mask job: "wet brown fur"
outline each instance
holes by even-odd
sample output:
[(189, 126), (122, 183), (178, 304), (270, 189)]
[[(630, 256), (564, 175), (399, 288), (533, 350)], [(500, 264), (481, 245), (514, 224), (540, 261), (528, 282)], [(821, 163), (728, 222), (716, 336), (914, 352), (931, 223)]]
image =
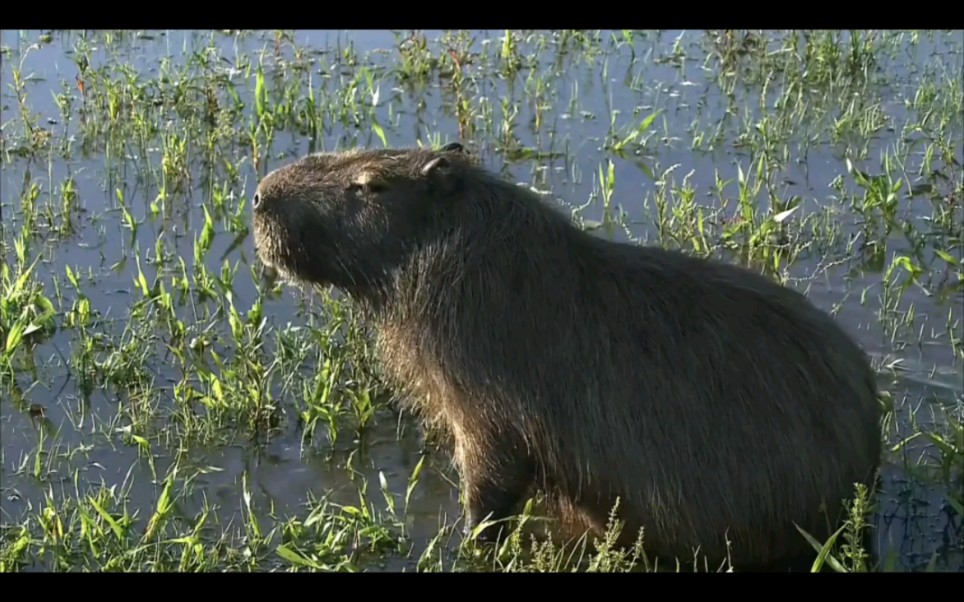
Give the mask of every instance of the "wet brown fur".
[(874, 374), (861, 348), (801, 295), (746, 269), (664, 250), (610, 242), (585, 233), (530, 192), (483, 170), (458, 150), (349, 151), (309, 156), (273, 172), (260, 182), (254, 220), (257, 247), (261, 259), (296, 280), (338, 286), (363, 306), (376, 329), (383, 368), (406, 402), (432, 426), (451, 437), (465, 497), (466, 525), (511, 514), (537, 488), (547, 495), (563, 518), (602, 531), (618, 495), (625, 543), (631, 544), (643, 526), (647, 552), (687, 561), (697, 552), (717, 563), (729, 554), (737, 570), (779, 567), (813, 551), (793, 522), (820, 539), (829, 535), (825, 511), (836, 519), (856, 481), (873, 485), (881, 448)]

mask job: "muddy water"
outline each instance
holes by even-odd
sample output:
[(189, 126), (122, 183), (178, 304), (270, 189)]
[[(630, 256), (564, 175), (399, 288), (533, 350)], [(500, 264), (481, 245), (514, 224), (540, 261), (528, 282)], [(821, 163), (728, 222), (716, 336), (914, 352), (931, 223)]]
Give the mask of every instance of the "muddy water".
[[(475, 101), (492, 113), (492, 132), (479, 131), (480, 152), (488, 165), (578, 206), (598, 195), (597, 173), (608, 157), (615, 163), (614, 201), (633, 223), (632, 235), (652, 240), (652, 209), (642, 202), (658, 188), (658, 175), (673, 165), (676, 183), (688, 172), (699, 203), (713, 201), (700, 195), (713, 188), (717, 172), (722, 180), (737, 178), (737, 162), (748, 172), (749, 153), (737, 139), (741, 120), (760, 121), (759, 103), (738, 101), (739, 119), (724, 119), (734, 100), (715, 83), (715, 74), (702, 70), (707, 44), (700, 32), (652, 32), (639, 35), (631, 45), (612, 46), (608, 32), (592, 51), (572, 46), (563, 53), (542, 33), (520, 47), (520, 55), (539, 59), (532, 73), (546, 83), (543, 88), (519, 75), (511, 83), (473, 66), (466, 68), (478, 81)], [(83, 290), (94, 308), (117, 321), (119, 333), (136, 297), (134, 253), (152, 249), (157, 236), (172, 229), (151, 216), (148, 207), (157, 192), (138, 178), (142, 166), (161, 163), (156, 140), (145, 157), (119, 154), (97, 146), (86, 148), (77, 118), (65, 125), (54, 96), (66, 92), (75, 96), (80, 51), (87, 50), (91, 66), (124, 65), (147, 81), (178, 70), (188, 59), (216, 47), (224, 59), (212, 59), (211, 72), (232, 78), (242, 100), (253, 105), (254, 79), (233, 72), (229, 64), (275, 51), (273, 34), (230, 35), (210, 32), (151, 32), (147, 35), (55, 33), (6, 31), (2, 33), (3, 125), (19, 122), (17, 99), (10, 86), (14, 67), (26, 78), (27, 106), (56, 138), (72, 141), (67, 157), (8, 157), (2, 167), (3, 238), (9, 243), (19, 230), (20, 195), (26, 180), (43, 180), (47, 189), (73, 176), (85, 215), (72, 239), (57, 241), (52, 261), (37, 265), (40, 279), (62, 278), (66, 265), (92, 270), (96, 280)], [(94, 391), (89, 405), (82, 403), (76, 376), (63, 361), (76, 341), (62, 330), (36, 351), (37, 373), (19, 378), (20, 390), (1, 392), (3, 523), (13, 521), (41, 498), (46, 487), (19, 469), (37, 450), (40, 433), (27, 408), (35, 403), (46, 407), (46, 446), (85, 447), (87, 452), (57, 466), (46, 480), (72, 490), (71, 475), (79, 468), (86, 483), (131, 484), (132, 503), (149, 511), (158, 496), (153, 474), (134, 446), (118, 443), (123, 424), (111, 425), (118, 401), (103, 391)], [(346, 465), (368, 478), (370, 498), (379, 504), (378, 474), (383, 473), (393, 491), (402, 492), (423, 448), (416, 428), (383, 415), (363, 441), (339, 440), (336, 450), (304, 446), (293, 417), (283, 436), (260, 442), (191, 450), (189, 463), (217, 468), (199, 479), (198, 507), (180, 509), (189, 516), (207, 503), (217, 505), (222, 522), (241, 513), (241, 475), (247, 473), (254, 506), (278, 516), (301, 514), (308, 496), (331, 495), (334, 502), (357, 503), (357, 485)], [(396, 36), (390, 32), (312, 32), (293, 32), (294, 43), (310, 58), (313, 81), (333, 92), (343, 74), (369, 67), (379, 90), (377, 117), (390, 146), (410, 145), (436, 135), (449, 142), (460, 135), (444, 80), (433, 74), (425, 85), (412, 83), (391, 70), (399, 65)], [(887, 363), (900, 359), (907, 378), (895, 397), (911, 405), (962, 402), (961, 368), (945, 340), (899, 347), (879, 323), (876, 291), (860, 304), (862, 289), (880, 287), (880, 270), (848, 279), (841, 268), (813, 281), (808, 292), (819, 306), (838, 309), (839, 320), (873, 354)], [(902, 464), (906, 456), (892, 458), (887, 473), (888, 501), (881, 513), (881, 546), (899, 552), (906, 568), (920, 568), (937, 549), (946, 568), (964, 570), (960, 549), (948, 551), (947, 539), (960, 538), (960, 517), (948, 519), (941, 490), (914, 484)], [(250, 194), (259, 174), (309, 150), (381, 145), (364, 113), (357, 128), (329, 122), (315, 140), (302, 133), (278, 131), (264, 163), (254, 170), (249, 145), (236, 148), (243, 185), (234, 195)], [(830, 182), (847, 172), (838, 145), (807, 145), (805, 162), (789, 161), (778, 182), (784, 196), (799, 195), (809, 208), (836, 194)], [(418, 543), (435, 534), (441, 517), (458, 518), (457, 492), (443, 456), (432, 456), (411, 501), (412, 534)], [(887, 59), (892, 82), (882, 95), (885, 113), (899, 126), (910, 117), (903, 100), (913, 96), (916, 78), (928, 58), (945, 53), (949, 72), (961, 64), (960, 51), (943, 36)], [(237, 307), (249, 307), (256, 291), (246, 267), (254, 256), (250, 236), (232, 250), (233, 235), (224, 232), (215, 239), (208, 268), (218, 272), (222, 256), (243, 266), (233, 284)], [(623, 129), (660, 109), (649, 151), (623, 158), (602, 152), (612, 114)], [(957, 320), (964, 314), (960, 294), (948, 301), (912, 288), (903, 295), (902, 308), (912, 303), (925, 332), (943, 331), (949, 309)], [(202, 222), (198, 199), (207, 197), (202, 184), (196, 187), (173, 228), (181, 254), (190, 269), (193, 262), (193, 237)], [(293, 291), (265, 306), (273, 326), (300, 322), (299, 295)], [(116, 209), (116, 190), (123, 191), (134, 218), (143, 222), (133, 242)], [(713, 150), (695, 152), (689, 147), (694, 131), (714, 132), (721, 122), (723, 135)], [(158, 386), (170, 388), (174, 379), (160, 352), (150, 360)], [(869, 143), (869, 158), (895, 143), (899, 133), (882, 129)], [(501, 45), (501, 33), (473, 32), (476, 49)], [(532, 148), (558, 156), (518, 159), (508, 147)], [(504, 127), (503, 98), (519, 104), (511, 129)], [(604, 213), (598, 197), (581, 214), (588, 220), (602, 220)], [(155, 470), (162, 476), (172, 456), (158, 445)], [(819, 256), (799, 262), (800, 276), (814, 270)], [(896, 236), (888, 253), (900, 252), (906, 241)], [(292, 59), (291, 47), (282, 45), (281, 54)], [(431, 43), (441, 32), (425, 32)], [(741, 100), (741, 86), (730, 93)]]

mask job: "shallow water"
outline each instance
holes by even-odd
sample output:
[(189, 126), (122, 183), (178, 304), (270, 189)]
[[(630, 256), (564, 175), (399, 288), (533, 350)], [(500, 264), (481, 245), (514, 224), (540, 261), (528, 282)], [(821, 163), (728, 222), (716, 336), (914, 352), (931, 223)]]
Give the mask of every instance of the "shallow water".
[[(279, 48), (272, 33), (236, 35), (217, 32), (79, 33), (24, 31), (3, 31), (2, 80), (4, 159), (0, 195), (6, 261), (15, 261), (12, 242), (21, 229), (24, 181), (43, 182), (44, 194), (73, 176), (80, 208), (73, 235), (34, 242), (54, 249), (36, 268), (40, 281), (60, 280), (67, 309), (77, 292), (62, 284), (66, 267), (93, 278), (82, 291), (119, 338), (138, 293), (136, 256), (149, 283), (158, 274), (151, 258), (159, 235), (193, 270), (194, 240), (205, 219), (200, 206), (213, 195), (202, 179), (213, 174), (228, 184), (228, 206), (250, 196), (260, 174), (310, 150), (382, 145), (364, 105), (373, 99), (362, 76), (344, 124), (327, 118), (313, 141), (307, 133), (280, 129), (256, 169), (244, 134), (248, 119), (237, 123), (238, 145), (221, 151), (239, 173), (236, 183), (224, 178), (224, 166), (209, 166), (200, 140), (188, 140), (187, 167), (194, 180), (187, 194), (172, 193), (171, 215), (151, 216), (159, 185), (145, 173), (161, 168), (163, 132), (176, 132), (185, 117), (171, 111), (157, 118), (162, 132), (144, 144), (130, 139), (105, 143), (75, 114), (87, 102), (78, 87), (78, 57), (86, 53), (91, 67), (107, 69), (113, 79), (138, 78), (139, 84), (176, 76), (189, 60), (197, 61), (223, 101), (228, 80), (251, 115), (256, 81), (235, 66), (245, 57), (256, 65), (263, 52), (269, 95), (283, 86), (282, 67), (306, 60), (316, 98), (345, 99), (357, 73), (368, 68), (377, 89), (376, 119), (392, 147), (460, 139), (449, 80), (434, 73), (423, 83), (401, 77), (397, 37), (391, 32), (295, 32)], [(634, 237), (655, 241), (652, 201), (662, 177), (678, 186), (689, 172), (697, 204), (713, 205), (716, 176), (726, 181), (753, 170), (748, 139), (764, 118), (773, 118), (781, 86), (737, 82), (730, 92), (721, 89), (717, 72), (703, 67), (709, 45), (703, 32), (641, 32), (629, 44), (615, 45), (606, 31), (598, 43), (561, 47), (558, 36), (534, 32), (517, 53), (536, 62), (508, 79), (476, 63), (465, 68), (470, 101), (477, 110), (473, 148), (489, 166), (578, 207), (592, 201), (580, 215), (598, 223), (606, 218), (597, 175), (610, 159), (614, 165), (613, 206), (624, 211)], [(87, 484), (131, 485), (131, 504), (149, 513), (158, 495), (154, 475), (134, 446), (123, 439), (125, 424), (117, 419), (120, 400), (110, 389), (96, 388), (85, 403), (70, 351), (78, 345), (75, 333), (65, 327), (35, 351), (36, 373), (17, 375), (18, 389), (0, 393), (2, 522), (12, 525), (52, 486), (72, 492), (75, 469)], [(278, 516), (300, 514), (308, 495), (332, 495), (334, 502), (357, 503), (357, 487), (345, 465), (361, 472), (376, 493), (380, 471), (393, 491), (402, 492), (423, 448), (416, 429), (383, 414), (362, 442), (347, 435), (330, 450), (325, 442), (305, 446), (293, 412), (272, 439), (205, 448), (189, 446), (188, 462), (217, 468), (198, 478), (197, 506), (180, 508), (190, 517), (206, 503), (217, 505), (221, 522), (241, 515), (242, 475), (246, 473), (254, 506)], [(881, 268), (855, 274), (849, 264), (823, 271), (809, 283), (808, 295), (823, 309), (839, 305), (838, 318), (869, 352), (886, 364), (900, 359), (905, 371), (894, 396), (897, 403), (960, 405), (964, 399), (960, 362), (945, 338), (947, 316), (960, 321), (964, 299), (960, 291), (943, 300), (938, 286), (906, 289), (898, 302), (902, 311), (913, 305), (916, 322), (893, 337), (878, 318)], [(961, 518), (943, 505), (944, 489), (911, 483), (899, 458), (894, 458), (884, 484), (890, 495), (881, 513), (881, 546), (900, 551), (902, 567), (919, 570), (937, 552), (941, 569), (962, 571)], [(961, 37), (943, 33), (894, 46), (893, 54), (879, 56), (881, 80), (869, 85), (887, 124), (855, 146), (866, 145), (865, 170), (880, 173), (879, 155), (915, 132), (902, 133), (904, 124), (920, 118), (910, 101), (940, 64), (951, 74), (961, 71)], [(845, 142), (827, 142), (830, 125), (845, 107), (829, 107), (825, 120), (804, 125), (782, 146), (792, 155), (772, 181), (782, 197), (801, 196), (808, 212), (841, 194), (830, 184), (842, 176), (851, 194), (856, 190), (845, 166)], [(459, 517), (457, 489), (440, 471), (447, 459), (433, 456), (432, 469), (424, 471), (409, 507), (413, 540), (422, 543), (437, 532), (440, 516)], [(204, 262), (216, 274), (225, 260), (241, 266), (232, 284), (235, 307), (246, 312), (258, 294), (248, 268), (254, 257), (250, 234), (235, 248), (235, 234), (219, 229)], [(18, 156), (15, 130), (23, 129), (11, 72), (18, 67), (26, 81), (26, 104), (57, 144), (70, 144), (66, 154)], [(602, 149), (611, 127), (631, 128), (658, 109), (647, 145), (622, 157)], [(161, 340), (144, 365), (169, 401), (180, 377)], [(288, 290), (281, 298), (266, 300), (265, 313), (274, 328), (303, 322), (298, 291)], [(44, 449), (85, 450), (51, 466), (54, 472), (40, 482), (21, 468), (33, 461), (42, 429)], [(474, 51), (498, 57), (503, 32), (472, 32)], [(152, 447), (157, 475), (164, 475), (177, 443)], [(792, 274), (805, 279), (821, 265), (822, 254), (795, 262)], [(910, 248), (907, 238), (896, 232), (888, 240), (886, 261)], [(118, 209), (118, 190), (139, 228), (133, 237)], [(75, 113), (66, 124), (54, 95), (71, 95)], [(907, 203), (910, 221), (931, 215), (929, 202)], [(32, 403), (45, 406), (45, 429), (27, 410)], [(960, 165), (961, 121), (951, 123)], [(114, 120), (134, 120), (135, 112), (122, 105)], [(110, 106), (85, 106), (92, 116), (110, 113)], [(177, 310), (182, 320), (190, 319), (189, 303)], [(855, 230), (844, 215), (839, 223), (847, 234)], [(554, 157), (526, 158), (524, 148)], [(431, 49), (441, 32), (426, 31)], [(914, 151), (907, 161), (921, 163), (923, 152)], [(906, 435), (909, 412), (903, 411), (902, 433)], [(944, 249), (959, 259), (961, 247)], [(259, 519), (266, 527), (272, 520), (265, 512)], [(939, 274), (939, 261), (926, 271)], [(617, 225), (612, 236), (625, 237)]]

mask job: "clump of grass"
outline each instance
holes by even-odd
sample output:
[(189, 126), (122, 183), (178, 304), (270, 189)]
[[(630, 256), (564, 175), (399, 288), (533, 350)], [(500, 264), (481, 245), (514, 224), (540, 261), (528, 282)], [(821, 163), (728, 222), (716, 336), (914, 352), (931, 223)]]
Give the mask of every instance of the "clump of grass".
[(226, 543), (205, 541), (205, 524), (211, 519), (211, 509), (205, 509), (192, 519), (176, 517), (176, 507), (183, 495), (175, 466), (160, 485), (153, 511), (145, 516), (129, 506), (130, 481), (108, 486), (105, 482), (83, 490), (78, 472), (74, 474), (72, 492), (59, 492), (52, 486), (48, 487), (39, 508), (28, 507), (27, 520), (20, 524), (4, 526), (0, 554), (0, 571), (29, 570), (120, 572), (137, 571), (201, 571), (243, 567), (237, 564), (224, 566)]

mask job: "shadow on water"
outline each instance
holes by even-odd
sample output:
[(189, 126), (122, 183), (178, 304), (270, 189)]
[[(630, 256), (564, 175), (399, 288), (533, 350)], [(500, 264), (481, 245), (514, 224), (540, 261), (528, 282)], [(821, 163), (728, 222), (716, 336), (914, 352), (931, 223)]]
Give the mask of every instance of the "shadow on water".
[[(298, 387), (276, 394), (285, 418), (270, 434), (205, 444), (185, 443), (170, 434), (142, 445), (131, 426), (138, 401), (100, 384), (85, 392), (81, 347), (103, 345), (101, 359), (149, 381), (162, 405), (176, 406), (174, 390), (185, 380), (164, 337), (128, 330), (139, 302), (138, 269), (149, 282), (181, 273), (154, 253), (162, 240), (170, 263), (192, 274), (206, 211), (216, 213), (210, 248), (200, 259), (211, 273), (221, 275), (225, 260), (237, 272), (230, 284), (233, 304), (245, 313), (259, 296), (246, 204), (260, 174), (310, 150), (382, 145), (402, 146), (464, 139), (494, 170), (581, 208), (579, 217), (603, 225), (599, 235), (660, 241), (655, 199), (671, 197), (679, 204), (691, 186), (697, 206), (716, 207), (726, 198), (731, 217), (739, 191), (716, 192), (718, 182), (753, 176), (761, 154), (778, 166), (765, 176), (771, 197), (800, 200), (803, 213), (866, 196), (848, 175), (847, 159), (860, 156), (863, 169), (880, 173), (879, 155), (916, 140), (922, 90), (934, 95), (934, 56), (960, 71), (961, 44), (942, 34), (890, 45), (878, 58), (883, 81), (854, 90), (853, 103), (874, 88), (859, 141), (848, 148), (847, 107), (814, 107), (815, 122), (778, 130), (788, 102), (808, 103), (801, 84), (740, 79), (739, 59), (700, 32), (603, 33), (598, 39), (543, 33), (528, 35), (508, 51), (501, 32), (474, 32), (465, 37), (425, 31), (429, 51), (420, 54), (420, 37), (389, 32), (296, 32), (286, 35), (220, 32), (2, 32), (3, 173), (0, 192), (6, 260), (15, 265), (14, 242), (23, 227), (25, 201), (36, 207), (34, 252), (49, 249), (34, 269), (49, 296), (57, 284), (65, 311), (79, 295), (63, 278), (69, 266), (77, 275), (102, 333), (89, 340), (64, 326), (37, 347), (32, 369), (26, 369), (0, 397), (2, 522), (10, 525), (37, 508), (50, 488), (69, 496), (78, 473), (81, 486), (130, 487), (130, 505), (150, 511), (158, 497), (158, 485), (177, 456), (183, 470), (202, 470), (178, 511), (190, 517), (216, 506), (221, 522), (243, 522), (243, 475), (265, 528), (278, 518), (302, 514), (309, 495), (357, 505), (359, 482), (368, 482), (368, 498), (384, 511), (377, 489), (381, 473), (394, 493), (404, 490), (424, 447), (415, 426), (382, 409), (365, 435), (341, 434), (336, 441), (305, 441)], [(899, 436), (904, 436), (920, 398), (961, 406), (962, 389), (930, 386), (935, 379), (960, 380), (961, 366), (950, 342), (934, 334), (963, 315), (961, 291), (944, 300), (937, 280), (905, 289), (895, 302), (880, 283), (894, 255), (919, 256), (920, 241), (898, 230), (885, 237), (884, 264), (860, 261), (852, 242), (869, 232), (859, 219), (837, 214), (824, 223), (840, 231), (836, 247), (802, 254), (789, 271), (820, 307), (836, 310), (838, 319), (885, 366), (897, 361), (906, 371), (892, 395), (901, 406)], [(886, 550), (899, 550), (901, 567), (918, 571), (937, 553), (941, 570), (962, 570), (961, 519), (946, 502), (946, 486), (924, 487), (911, 478), (915, 446), (908, 445), (887, 465), (879, 540)], [(409, 535), (418, 547), (437, 533), (440, 517), (459, 518), (457, 491), (445, 457), (430, 453), (408, 508)], [(318, 298), (291, 290), (263, 300), (269, 329), (301, 324)], [(193, 293), (175, 309), (185, 323), (218, 315)], [(916, 315), (900, 329), (880, 317), (898, 307)], [(920, 200), (907, 222), (920, 225), (930, 216), (931, 204)], [(32, 125), (26, 129), (14, 77), (17, 69)], [(275, 112), (259, 118), (259, 84)], [(907, 152), (917, 170), (927, 151)], [(930, 169), (941, 171), (940, 157), (928, 156)], [(458, 57), (458, 74), (442, 56)], [(263, 83), (257, 84), (258, 63), (265, 65)], [(960, 140), (960, 121), (947, 125)], [(727, 78), (718, 70), (732, 67), (737, 75)], [(306, 383), (318, 366), (306, 366)]]

